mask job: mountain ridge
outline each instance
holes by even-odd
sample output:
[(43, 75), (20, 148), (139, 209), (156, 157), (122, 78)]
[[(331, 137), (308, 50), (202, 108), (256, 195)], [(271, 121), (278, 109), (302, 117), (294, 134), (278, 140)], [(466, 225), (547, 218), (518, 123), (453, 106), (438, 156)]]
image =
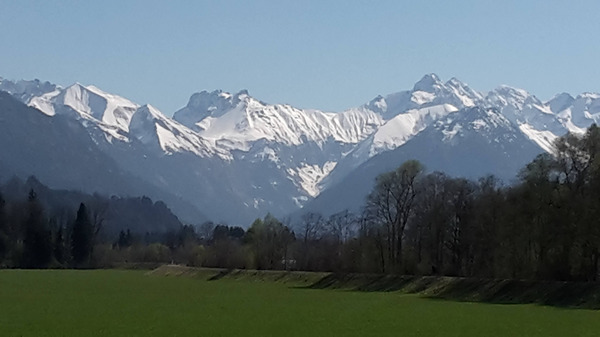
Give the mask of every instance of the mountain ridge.
[[(326, 112), (314, 109), (299, 109), (287, 104), (269, 104), (252, 97), (246, 89), (233, 94), (219, 90), (193, 93), (187, 104), (169, 117), (148, 104), (138, 104), (95, 87), (76, 84), (63, 88), (47, 82), (0, 80), (0, 90), (5, 90), (24, 103), (38, 109), (51, 118), (60, 115), (79, 122), (90, 134), (99, 147), (129, 173), (143, 178), (156, 186), (193, 203), (215, 220), (236, 223), (247, 222), (270, 211), (280, 216), (296, 211), (328, 189), (344, 180), (346, 176), (371, 159), (409, 145), (419, 135), (449, 116), (458, 116), (472, 108), (493, 109), (513, 126), (510, 131), (532, 141), (539, 151), (551, 152), (554, 139), (568, 132), (582, 133), (590, 124), (600, 121), (600, 94), (584, 93), (574, 96), (562, 92), (544, 103), (525, 90), (502, 85), (484, 95), (454, 77), (444, 83), (436, 74), (426, 74), (411, 89), (376, 97), (360, 106), (339, 112)], [(434, 147), (451, 139), (452, 130), (445, 129), (446, 135), (421, 147)], [(512, 155), (530, 158), (530, 152)]]

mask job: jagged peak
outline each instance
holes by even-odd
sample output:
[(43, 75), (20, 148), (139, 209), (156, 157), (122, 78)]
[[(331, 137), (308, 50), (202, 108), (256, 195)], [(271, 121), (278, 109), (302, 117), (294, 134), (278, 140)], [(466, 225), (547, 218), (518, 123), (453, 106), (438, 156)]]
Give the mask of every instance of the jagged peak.
[(559, 105), (569, 104), (575, 100), (575, 99), (571, 94), (565, 92), (558, 94), (554, 95), (551, 99), (546, 102), (546, 104), (552, 105), (561, 104)]
[(459, 125), (463, 125), (468, 128), (479, 129), (483, 126), (496, 128), (501, 126), (508, 127), (512, 125), (508, 119), (506, 119), (498, 109), (493, 107), (487, 107), (475, 106), (473, 107), (468, 107), (449, 114), (446, 118), (441, 119), (435, 124), (437, 128), (445, 128), (459, 124)]
[(465, 87), (469, 86), (467, 85), (466, 84), (455, 77), (452, 77), (444, 84), (448, 85), (464, 87)]
[(575, 98), (570, 94), (566, 92), (562, 92), (562, 93), (557, 94), (553, 96), (550, 100), (559, 99), (568, 99), (570, 100)]
[(150, 104), (142, 104), (137, 110), (137, 111), (154, 112), (152, 111), (157, 109)]
[(369, 106), (371, 106), (378, 103), (385, 101), (386, 98), (381, 95), (378, 95), (375, 97), (366, 104)]
[(76, 82), (71, 85), (65, 88), (65, 91), (70, 91), (75, 90), (83, 92), (84, 91), (90, 92), (96, 94), (100, 96), (104, 96), (111, 95), (106, 92), (95, 86), (91, 85), (85, 85), (79, 82)]
[(433, 92), (438, 88), (435, 88), (443, 85), (443, 84), (437, 75), (433, 73), (432, 73), (424, 75), (417, 83), (416, 82), (413, 88), (413, 91), (418, 91)]
[(153, 107), (149, 104), (146, 104), (139, 107), (133, 114), (130, 121), (129, 128), (130, 132), (138, 133), (140, 129), (145, 131), (152, 129), (151, 127), (156, 120), (162, 119), (162, 113)]
[(239, 94), (233, 95), (220, 89), (216, 90), (210, 91), (205, 90), (192, 94), (190, 98), (186, 107), (193, 110), (200, 110), (209, 108), (212, 105), (229, 102), (229, 106), (230, 105), (235, 96), (239, 96)]
[(78, 82), (76, 82), (64, 88), (61, 92), (60, 96), (64, 96), (63, 97), (69, 93), (79, 93), (89, 91), (89, 92), (93, 92), (94, 91), (90, 90), (84, 85)]
[(514, 106), (521, 110), (524, 104), (531, 104), (544, 105), (538, 98), (531, 94), (526, 90), (506, 85), (501, 85), (496, 88), (488, 93), (486, 99), (489, 103), (494, 104), (501, 106)]
[(365, 105), (364, 106), (368, 109), (375, 112), (382, 113), (386, 112), (387, 110), (387, 103), (385, 98), (381, 95), (378, 95), (370, 101)]
[(250, 96), (248, 91), (247, 89), (243, 89), (239, 91), (236, 95), (237, 96), (241, 96), (243, 95)]
[(134, 115), (143, 115), (149, 118), (156, 119), (166, 119), (167, 117), (158, 109), (150, 104), (145, 104), (139, 107), (138, 107), (134, 113)]
[(227, 99), (233, 96), (229, 92), (225, 92), (221, 89), (217, 89), (212, 91), (204, 90), (195, 93), (190, 97), (207, 97), (205, 98), (212, 97), (221, 97)]
[(250, 96), (247, 89), (243, 89), (238, 92), (234, 94), (219, 89), (211, 91), (205, 90), (192, 94), (188, 103), (188, 107), (194, 107), (202, 105), (202, 103), (207, 101), (222, 100), (232, 101), (237, 97), (246, 96)]
[(28, 84), (47, 85), (51, 85), (58, 86), (48, 81), (43, 81), (39, 79), (35, 78), (31, 80), (19, 79), (21, 80), (11, 80), (0, 76), (0, 83), (4, 82), (5, 83), (9, 83), (14, 85), (23, 84)]
[(112, 96), (116, 96), (113, 94), (111, 94), (93, 85), (86, 85), (88, 86), (84, 86), (84, 88), (95, 93), (101, 94), (101, 95), (105, 96), (109, 95)]
[(507, 85), (502, 84), (493, 90), (492, 89), (492, 93), (497, 93), (505, 95), (509, 95), (518, 97), (522, 97), (524, 99), (529, 96), (531, 96), (531, 94), (527, 91), (523, 89), (514, 87)]
[(84, 85), (79, 82), (75, 82), (75, 83), (71, 85), (64, 89), (64, 91), (75, 90), (91, 92), (92, 93), (105, 98), (116, 99), (120, 104), (134, 106), (138, 107), (139, 105), (123, 97), (116, 94), (110, 93), (94, 85)]
[(39, 96), (44, 94), (62, 88), (55, 84), (51, 83), (47, 81), (42, 81), (38, 79), (28, 80), (20, 80), (16, 81), (7, 79), (0, 77), (0, 90), (6, 91), (15, 96), (20, 98), (23, 101), (27, 103), (32, 97)]
[(76, 82), (66, 87), (65, 90), (76, 89), (86, 89), (86, 86), (80, 83), (80, 82)]
[(197, 129), (197, 123), (208, 117), (219, 117), (236, 107), (241, 103), (250, 101), (251, 97), (245, 88), (234, 94), (220, 90), (216, 90), (209, 92), (205, 90), (200, 92), (194, 93), (190, 98), (187, 105), (174, 113), (173, 118), (180, 123), (192, 129)]
[(588, 92), (584, 92), (576, 96), (577, 99), (582, 98), (596, 99), (600, 99), (600, 93)]
[(556, 95), (548, 101), (545, 104), (549, 106), (551, 110), (555, 113), (559, 113), (559, 112), (563, 111), (573, 104), (575, 100), (570, 94), (566, 93), (562, 93)]
[(481, 96), (481, 94), (474, 90), (470, 88), (470, 86), (466, 83), (460, 80), (455, 77), (453, 77), (445, 83), (445, 86), (453, 88), (459, 89), (468, 93), (473, 94), (477, 94), (477, 96)]

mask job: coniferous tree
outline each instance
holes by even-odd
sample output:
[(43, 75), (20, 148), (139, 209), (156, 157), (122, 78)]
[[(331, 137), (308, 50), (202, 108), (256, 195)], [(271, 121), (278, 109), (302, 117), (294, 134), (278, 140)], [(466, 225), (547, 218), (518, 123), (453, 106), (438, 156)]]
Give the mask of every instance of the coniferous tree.
[(59, 226), (56, 231), (54, 241), (54, 256), (58, 264), (64, 265), (67, 259), (67, 253), (65, 243), (64, 230), (62, 226)]
[(5, 205), (5, 200), (0, 192), (0, 266), (3, 263), (4, 259), (7, 254), (8, 250), (8, 238), (6, 228)]
[(78, 268), (81, 267), (87, 267), (89, 266), (93, 243), (93, 228), (85, 204), (81, 203), (77, 213), (77, 217), (73, 226), (71, 237), (71, 249), (74, 266)]
[(31, 189), (28, 198), (26, 219), (24, 224), (25, 234), (23, 241), (23, 259), (24, 267), (29, 268), (46, 268), (52, 259), (52, 246), (50, 232), (45, 228), (46, 226), (43, 208), (39, 202), (36, 193)]
[(117, 247), (120, 249), (128, 247), (132, 245), (133, 243), (133, 237), (131, 232), (130, 229), (125, 230), (127, 231), (122, 230), (120, 231), (119, 236), (117, 243)]

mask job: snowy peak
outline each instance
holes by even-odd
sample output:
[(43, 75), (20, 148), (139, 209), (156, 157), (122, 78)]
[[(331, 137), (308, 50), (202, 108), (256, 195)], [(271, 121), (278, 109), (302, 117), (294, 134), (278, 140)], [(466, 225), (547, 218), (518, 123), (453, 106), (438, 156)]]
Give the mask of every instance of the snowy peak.
[(547, 104), (553, 112), (558, 113), (566, 109), (570, 106), (572, 105), (575, 100), (570, 94), (566, 93), (562, 93), (555, 96), (550, 100), (547, 103)]
[(135, 111), (135, 112), (132, 116), (129, 126), (129, 134), (148, 146), (148, 144), (160, 145), (157, 129), (157, 124), (165, 124), (165, 119), (161, 113), (150, 105), (143, 105)]
[(382, 115), (386, 113), (388, 108), (386, 99), (383, 96), (379, 95), (373, 99), (363, 107), (374, 112)]
[(413, 109), (400, 114), (388, 121), (375, 132), (372, 137), (372, 143), (369, 149), (369, 156), (373, 156), (377, 154), (385, 151), (394, 149), (402, 145), (411, 138), (423, 130), (433, 122), (441, 118), (450, 113), (458, 110), (455, 106), (448, 104), (431, 106), (418, 109)]
[(164, 153), (168, 155), (176, 153), (191, 153), (202, 157), (206, 157), (216, 154), (226, 159), (227, 154), (223, 153), (217, 153), (211, 148), (210, 144), (196, 133), (183, 125), (167, 117), (162, 112), (148, 104), (137, 109), (133, 115), (129, 126), (130, 136), (135, 138), (142, 143), (150, 148), (153, 148), (160, 153)]
[(471, 89), (468, 85), (453, 77), (444, 84), (436, 74), (427, 74), (413, 86), (412, 101), (420, 105), (429, 104), (439, 105), (440, 104), (452, 104), (458, 108), (469, 107), (476, 105), (483, 99), (482, 95), (476, 91)]
[(486, 98), (488, 102), (495, 106), (503, 107), (506, 106), (510, 106), (517, 109), (522, 109), (525, 104), (535, 104), (542, 105), (542, 103), (534, 96), (529, 93), (525, 90), (503, 85), (491, 91)]
[(505, 143), (514, 143), (519, 137), (523, 137), (522, 132), (517, 128), (496, 109), (492, 108), (473, 107), (461, 110), (448, 115), (434, 123), (432, 127), (442, 134), (442, 142), (448, 143), (452, 145), (456, 145), (460, 143), (465, 139), (477, 135), (478, 139), (484, 138), (488, 143), (496, 143), (503, 148)]
[[(390, 169), (409, 157), (421, 158), (437, 169), (449, 169), (454, 174), (496, 173), (502, 164), (515, 164), (500, 171), (508, 176), (543, 149), (551, 152), (553, 139), (569, 131), (582, 132), (593, 122), (600, 123), (600, 94), (585, 93), (577, 96), (561, 94), (544, 103), (525, 90), (502, 86), (483, 96), (455, 77), (443, 82), (436, 74), (427, 74), (407, 90), (376, 97), (364, 105), (337, 113), (297, 108), (284, 104), (268, 104), (250, 96), (246, 90), (231, 94), (220, 90), (195, 92), (185, 106), (169, 118), (151, 105), (140, 105), (92, 86), (77, 84), (64, 88), (37, 80), (12, 82), (0, 79), (0, 89), (8, 91), (15, 97), (51, 116), (61, 114), (83, 125), (95, 144), (131, 172), (198, 205), (208, 205), (206, 211), (226, 220), (251, 208), (253, 218), (261, 212), (276, 211), (282, 215), (302, 206), (351, 174), (368, 185), (364, 174), (353, 175), (362, 168), (386, 161)], [(382, 167), (370, 166), (374, 177)]]
[[(477, 107), (467, 108), (448, 116), (447, 119), (452, 121), (452, 123), (469, 125), (473, 130), (490, 130), (499, 128), (512, 126), (509, 120), (504, 117), (499, 111), (498, 109), (492, 108), (485, 108), (477, 106)], [(444, 123), (443, 118), (439, 124), (443, 125)]]
[(390, 119), (399, 114), (409, 110), (448, 104), (453, 106), (458, 109), (474, 106), (482, 102), (483, 96), (478, 92), (472, 89), (466, 84), (453, 77), (444, 84), (436, 74), (428, 74), (416, 83), (411, 91), (403, 91), (388, 95), (384, 98), (380, 95), (364, 106), (378, 113), (379, 113), (386, 119)]
[(379, 95), (366, 104), (362, 106), (363, 109), (374, 112), (380, 115), (385, 119), (389, 119), (402, 112), (417, 106), (411, 99), (412, 91), (403, 91), (384, 96)]
[(107, 93), (93, 86), (86, 86), (76, 83), (63, 90), (56, 98), (54, 102), (57, 105), (70, 108), (86, 118), (93, 118), (110, 126), (113, 126), (125, 131), (128, 131), (130, 121), (133, 113), (140, 106), (120, 96)]
[(106, 127), (127, 131), (129, 122), (132, 114), (137, 109), (138, 105), (122, 97), (105, 92), (93, 86), (84, 86), (78, 83), (65, 88), (46, 82), (42, 82), (38, 80), (12, 82), (3, 79), (0, 85), (0, 89), (10, 93), (24, 103), (37, 109), (50, 116), (57, 114), (73, 114), (84, 119), (98, 121)]
[(417, 82), (415, 84), (413, 88), (413, 92), (420, 91), (431, 93), (435, 93), (440, 91), (443, 85), (439, 78), (436, 74), (431, 73), (424, 76)]
[[(542, 102), (536, 97), (525, 90), (506, 86), (501, 86), (488, 93), (485, 99), (485, 106), (497, 108), (503, 116), (519, 127), (523, 126), (526, 130), (536, 130), (542, 132), (549, 132), (558, 135), (562, 135), (568, 131), (564, 124), (557, 117), (549, 105)], [(544, 148), (548, 148), (547, 144), (537, 143)], [(529, 138), (537, 142), (537, 137)], [(531, 132), (525, 132), (530, 136)]]
[(440, 80), (438, 76), (433, 74), (426, 75), (414, 85), (411, 97), (411, 101), (418, 105), (422, 105), (433, 104), (440, 95), (440, 93), (447, 91), (444, 85)]
[(385, 116), (388, 120), (370, 137), (366, 143), (361, 144), (352, 155), (356, 157), (372, 156), (382, 152), (394, 149), (400, 146), (432, 123), (450, 113), (466, 107), (472, 107), (482, 102), (483, 96), (470, 88), (464, 83), (455, 78), (443, 83), (436, 74), (428, 74), (415, 84), (412, 91), (404, 91), (389, 95), (384, 98), (380, 95), (364, 106)]
[(452, 95), (460, 100), (463, 106), (468, 107), (474, 106), (481, 103), (484, 98), (482, 94), (470, 88), (468, 85), (453, 77), (445, 83), (445, 87), (452, 93)]
[(585, 93), (573, 98), (570, 94), (564, 93), (557, 95), (547, 102), (541, 102), (538, 98), (524, 90), (506, 86), (502, 86), (489, 93), (486, 97), (486, 106), (499, 108), (502, 115), (520, 127), (530, 138), (547, 151), (551, 151), (551, 144), (554, 139), (568, 132), (583, 134), (591, 124), (600, 122), (600, 95), (591, 93)]
[(323, 144), (331, 139), (342, 143), (355, 144), (364, 140), (382, 125), (400, 115), (407, 114), (392, 122), (382, 134), (391, 135), (391, 139), (376, 139), (381, 150), (393, 149), (421, 130), (430, 122), (442, 115), (469, 106), (473, 106), (482, 99), (482, 95), (471, 89), (465, 84), (454, 78), (444, 84), (436, 74), (428, 74), (415, 84), (412, 91), (405, 91), (385, 96), (378, 96), (365, 105), (339, 113), (329, 113), (316, 110), (303, 110), (281, 104), (270, 105), (253, 98), (245, 91), (233, 94), (218, 90), (212, 92), (204, 91), (191, 95), (188, 105), (174, 114), (174, 119), (196, 132), (204, 138), (228, 150), (239, 150), (248, 151), (253, 143), (261, 139), (290, 146), (296, 146), (307, 143)]
[(187, 106), (174, 114), (174, 119), (196, 132), (203, 137), (230, 150), (239, 150), (248, 151), (254, 141), (262, 140), (279, 143), (288, 146), (295, 146), (307, 143), (323, 144), (329, 140), (333, 140), (345, 143), (357, 143), (363, 139), (381, 124), (381, 118), (369, 109), (364, 107), (345, 111), (341, 113), (329, 113), (316, 110), (302, 110), (283, 104), (268, 104), (251, 97), (245, 89), (234, 95), (220, 91), (195, 93), (191, 98)]
[(218, 90), (212, 92), (204, 91), (196, 93), (191, 96), (187, 105), (183, 108), (174, 113), (174, 119), (190, 128), (197, 130), (203, 130), (198, 124), (207, 117), (219, 117), (237, 106), (240, 102), (249, 97), (248, 90), (242, 90), (236, 94), (232, 94)]
[(563, 109), (558, 113), (559, 117), (571, 132), (583, 134), (586, 128), (592, 123), (600, 124), (600, 94), (594, 93), (584, 93), (579, 95), (567, 106), (563, 106)]
[(12, 81), (4, 79), (0, 77), (0, 90), (5, 91), (11, 94), (12, 96), (25, 103), (28, 104), (32, 98), (46, 94), (54, 91), (58, 88), (56, 85), (49, 82), (43, 82), (37, 79), (33, 80), (26, 80)]

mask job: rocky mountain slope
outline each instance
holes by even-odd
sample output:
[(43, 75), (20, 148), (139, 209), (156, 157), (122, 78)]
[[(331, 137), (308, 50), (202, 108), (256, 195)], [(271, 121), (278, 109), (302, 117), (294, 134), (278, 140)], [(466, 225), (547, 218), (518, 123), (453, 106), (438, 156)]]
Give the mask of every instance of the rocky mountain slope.
[[(114, 163), (118, 170), (159, 190), (191, 203), (213, 220), (245, 225), (268, 212), (281, 216), (307, 206), (323, 203), (318, 209), (329, 209), (326, 199), (336, 200), (340, 207), (351, 207), (343, 201), (348, 194), (355, 194), (362, 198), (377, 174), (393, 168), (408, 159), (419, 159), (431, 170), (442, 170), (454, 175), (475, 177), (490, 173), (510, 180), (521, 166), (541, 151), (552, 151), (552, 140), (568, 132), (583, 133), (586, 127), (600, 119), (600, 94), (586, 93), (578, 95), (560, 94), (545, 103), (524, 90), (502, 86), (484, 95), (455, 78), (443, 82), (434, 74), (428, 74), (416, 83), (412, 89), (377, 97), (359, 107), (340, 112), (298, 109), (286, 104), (268, 104), (253, 97), (245, 90), (233, 94), (221, 91), (203, 91), (192, 95), (187, 105), (169, 117), (150, 105), (141, 105), (91, 86), (76, 84), (63, 88), (47, 82), (0, 80), (0, 88), (26, 104), (37, 109), (49, 120), (63, 120), (79, 125), (106, 159), (101, 161)], [(110, 171), (98, 168), (73, 168), (79, 172)], [(64, 163), (48, 156), (47, 161), (59, 166)], [(352, 189), (353, 184), (364, 184), (366, 188)], [(28, 170), (22, 167), (13, 170)]]

